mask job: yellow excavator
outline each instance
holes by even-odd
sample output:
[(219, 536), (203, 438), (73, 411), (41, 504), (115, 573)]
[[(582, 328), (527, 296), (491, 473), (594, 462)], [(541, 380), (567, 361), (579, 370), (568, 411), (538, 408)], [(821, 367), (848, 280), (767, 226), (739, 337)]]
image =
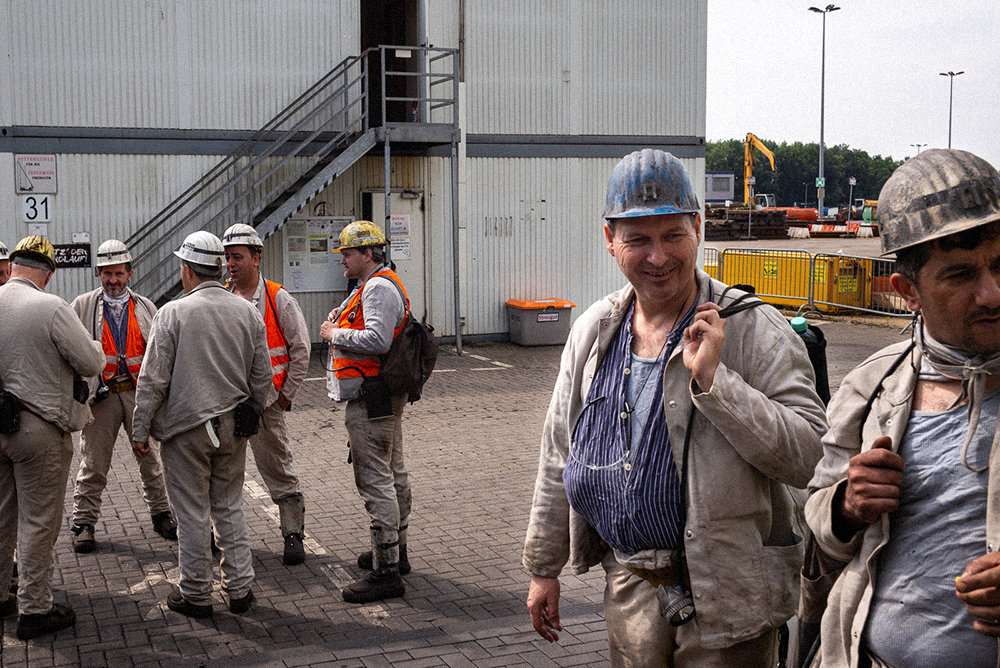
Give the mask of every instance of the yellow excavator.
[(758, 137), (751, 133), (747, 133), (745, 141), (744, 166), (744, 202), (748, 207), (752, 207), (754, 203), (751, 198), (751, 191), (750, 180), (753, 175), (753, 171), (754, 159), (752, 149), (754, 146), (767, 157), (773, 171), (775, 168), (774, 155), (763, 143)]

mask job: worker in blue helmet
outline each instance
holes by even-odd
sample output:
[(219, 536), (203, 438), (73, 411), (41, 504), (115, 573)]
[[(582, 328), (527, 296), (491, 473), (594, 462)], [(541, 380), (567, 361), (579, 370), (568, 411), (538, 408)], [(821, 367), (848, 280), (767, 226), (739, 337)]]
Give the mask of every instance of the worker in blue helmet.
[(778, 311), (744, 292), (711, 279), (697, 267), (702, 211), (686, 168), (673, 154), (646, 148), (626, 156), (611, 172), (604, 214), (604, 242), (629, 284), (592, 305), (573, 325), (542, 434), (541, 455), (523, 560), (532, 577), (527, 603), (534, 628), (544, 639), (555, 641), (560, 630), (558, 577), (567, 563), (575, 575), (601, 564), (606, 576), (604, 603), (611, 661), (613, 666), (774, 666), (777, 660), (779, 629), (796, 611), (803, 540), (801, 500), (790, 488), (804, 488), (821, 453), (820, 437), (826, 426), (823, 404), (814, 389), (813, 371), (804, 345)]

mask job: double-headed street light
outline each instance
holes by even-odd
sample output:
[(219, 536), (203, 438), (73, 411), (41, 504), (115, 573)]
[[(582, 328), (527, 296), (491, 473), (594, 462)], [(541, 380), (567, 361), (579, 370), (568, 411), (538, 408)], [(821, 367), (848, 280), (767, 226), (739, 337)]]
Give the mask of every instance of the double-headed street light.
[(908, 145), (916, 148), (916, 152), (918, 155), (921, 149), (921, 148), (927, 145), (927, 143), (912, 143)]
[(955, 72), (951, 71), (939, 73), (942, 76), (948, 76), (950, 79), (949, 102), (948, 146), (949, 150), (951, 148), (952, 130), (952, 110), (953, 88), (953, 83), (955, 77), (964, 73), (964, 71)]
[(832, 4), (828, 4), (825, 8), (809, 7), (810, 11), (823, 14), (822, 45), (821, 76), (821, 103), (820, 126), (819, 161), (819, 172), (817, 181), (818, 203), (818, 211), (821, 219), (823, 216), (823, 210), (825, 190), (824, 165), (824, 113), (825, 91), (825, 24), (826, 14), (830, 12), (839, 10), (840, 8)]

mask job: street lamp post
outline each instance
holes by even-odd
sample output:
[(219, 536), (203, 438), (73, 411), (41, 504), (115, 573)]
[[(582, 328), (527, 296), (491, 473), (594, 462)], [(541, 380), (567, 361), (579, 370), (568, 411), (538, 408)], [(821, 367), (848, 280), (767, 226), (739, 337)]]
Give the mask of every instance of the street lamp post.
[(824, 166), (824, 114), (825, 92), (825, 24), (826, 14), (830, 12), (839, 10), (840, 8), (832, 4), (828, 4), (825, 8), (809, 7), (810, 11), (823, 14), (822, 43), (821, 70), (821, 103), (820, 126), (819, 161), (819, 168), (818, 183), (823, 183), (822, 187), (818, 185), (817, 192), (819, 218), (823, 218), (823, 210), (825, 191)]
[(948, 148), (951, 149), (952, 129), (952, 111), (953, 87), (954, 77), (955, 77), (964, 73), (964, 71), (955, 72), (951, 71), (939, 73), (942, 76), (948, 76), (950, 81), (949, 92), (949, 113), (948, 136)]
[(808, 190), (809, 182), (803, 182), (802, 184), (804, 187), (804, 207), (808, 207)]
[[(918, 155), (921, 149), (921, 148), (927, 145), (927, 143), (912, 143), (909, 145), (916, 148), (916, 152)], [(950, 147), (950, 142), (949, 145)]]
[(849, 189), (848, 208), (848, 221), (851, 221), (853, 218), (853, 189), (856, 184), (856, 178), (852, 175), (849, 179), (849, 183), (850, 191)]

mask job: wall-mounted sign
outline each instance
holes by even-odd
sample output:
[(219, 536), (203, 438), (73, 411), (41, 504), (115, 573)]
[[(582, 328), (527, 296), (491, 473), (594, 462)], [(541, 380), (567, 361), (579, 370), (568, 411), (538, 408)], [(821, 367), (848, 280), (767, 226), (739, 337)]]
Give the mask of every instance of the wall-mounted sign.
[(62, 268), (87, 267), (91, 267), (91, 244), (53, 244), (57, 267)]
[(52, 212), (54, 201), (54, 196), (46, 194), (21, 195), (22, 221), (28, 223), (46, 223), (52, 221)]
[(341, 230), (353, 220), (349, 217), (329, 217), (320, 219), (290, 220), (282, 230), (284, 245), (284, 285), (290, 292), (346, 291), (347, 280), (343, 275), (343, 269), (340, 263), (341, 255), (330, 252), (337, 246)]
[(56, 159), (55, 154), (15, 154), (15, 182), (16, 194), (20, 195), (35, 194), (57, 194)]

